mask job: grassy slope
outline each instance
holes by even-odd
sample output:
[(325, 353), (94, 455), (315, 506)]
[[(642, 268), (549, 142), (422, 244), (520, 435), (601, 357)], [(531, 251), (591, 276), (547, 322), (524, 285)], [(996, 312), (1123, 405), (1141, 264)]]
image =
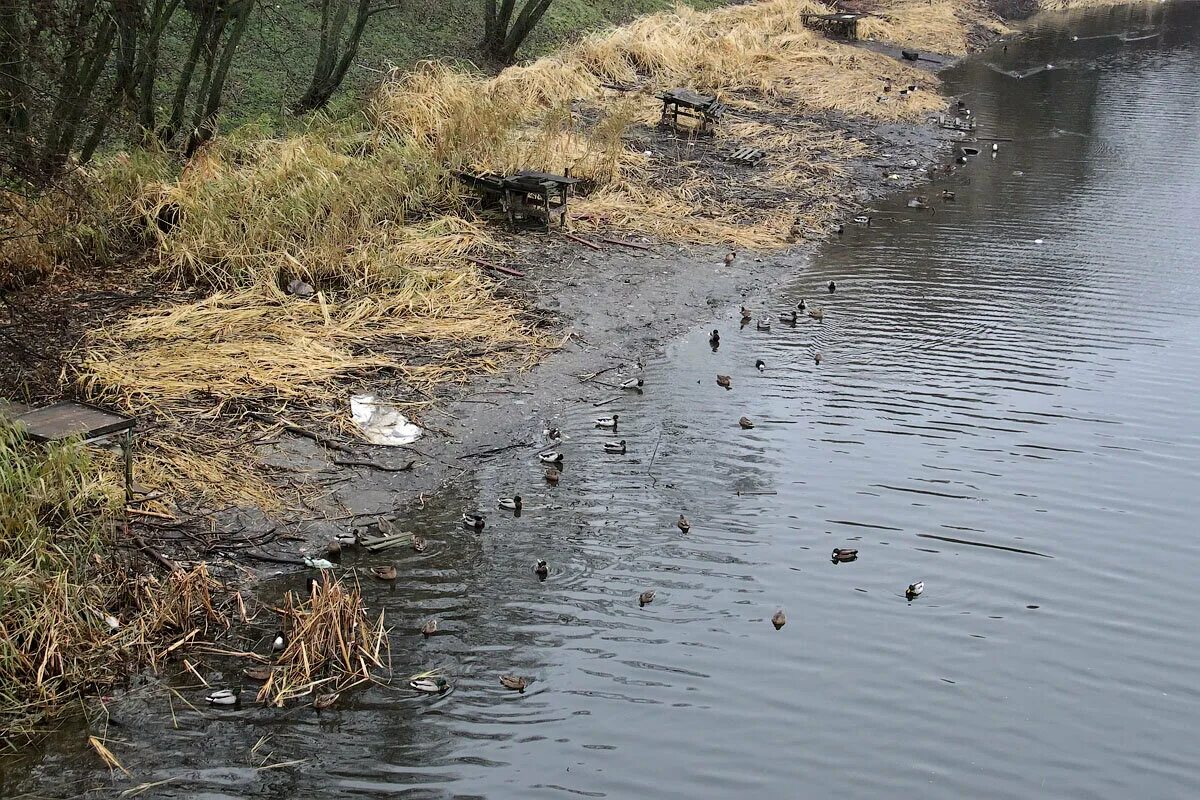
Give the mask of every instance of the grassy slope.
[[(234, 123), (256, 118), (277, 121), (282, 110), (303, 91), (315, 51), (320, 17), (313, 0), (264, 0), (235, 62), (227, 96), (227, 113)], [(390, 65), (405, 67), (419, 60), (431, 58), (476, 61), (479, 55), (477, 44), (483, 29), (482, 14), (483, 0), (409, 0), (402, 9), (374, 16), (364, 36), (356, 63), (334, 105), (344, 107), (348, 100), (378, 80), (379, 71)], [(641, 15), (674, 7), (674, 0), (556, 0), (520, 55), (527, 58), (542, 54), (564, 41)], [(724, 4), (726, 0), (690, 0), (689, 6), (706, 8)], [(186, 43), (176, 40), (169, 45), (178, 63), (186, 49)]]

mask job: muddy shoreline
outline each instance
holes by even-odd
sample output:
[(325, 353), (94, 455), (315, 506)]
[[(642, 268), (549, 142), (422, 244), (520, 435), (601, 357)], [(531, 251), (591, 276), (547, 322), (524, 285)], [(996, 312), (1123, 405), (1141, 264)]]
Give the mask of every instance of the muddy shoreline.
[[(266, 465), (299, 476), (316, 477), (331, 489), (299, 515), (272, 521), (255, 512), (232, 511), (217, 520), (252, 537), (272, 529), (286, 532), (265, 549), (269, 559), (230, 557), (261, 577), (292, 570), (277, 562), (299, 563), (304, 556), (322, 556), (335, 536), (353, 531), (373, 535), (380, 518), (403, 525), (406, 510), (442, 488), (466, 477), (485, 460), (512, 451), (526, 452), (530, 461), (549, 443), (542, 433), (571, 406), (585, 404), (598, 410), (623, 392), (615, 384), (636, 372), (638, 363), (663, 349), (678, 332), (702, 322), (730, 332), (738, 326), (737, 309), (743, 304), (757, 309), (778, 283), (803, 270), (823, 240), (806, 240), (783, 252), (739, 253), (732, 264), (725, 264), (726, 249), (679, 246), (637, 238), (628, 239), (647, 250), (604, 244), (597, 252), (553, 232), (525, 230), (514, 237), (518, 255), (506, 263), (525, 272), (524, 278), (497, 277), (503, 291), (520, 298), (549, 320), (561, 345), (529, 371), (480, 377), (418, 419), (428, 432), (411, 448), (362, 447), (363, 459), (394, 470), (416, 460), (411, 471), (395, 472), (333, 463), (348, 458), (305, 439), (288, 436), (261, 450)], [(875, 157), (851, 163), (853, 196), (842, 199), (868, 211), (873, 201), (912, 189), (929, 181), (932, 173), (953, 164), (951, 134), (927, 120), (915, 123), (877, 123), (841, 118), (836, 127), (870, 145)], [(955, 59), (942, 57), (921, 65), (937, 70), (957, 63)], [(486, 512), (493, 498), (489, 495), (479, 499)]]

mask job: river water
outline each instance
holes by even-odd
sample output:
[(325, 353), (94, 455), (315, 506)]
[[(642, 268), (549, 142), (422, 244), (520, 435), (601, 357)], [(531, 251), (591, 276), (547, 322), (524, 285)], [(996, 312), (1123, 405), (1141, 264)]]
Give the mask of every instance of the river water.
[[(306, 709), (163, 714), (163, 698), (118, 711), (109, 739), (139, 781), (168, 781), (139, 796), (242, 797), (783, 797), (1182, 798), (1200, 793), (1200, 689), (1193, 678), (1200, 655), (1195, 593), (1200, 566), (1195, 507), (1200, 491), (1200, 223), (1200, 6), (1184, 2), (1044, 18), (1025, 41), (978, 56), (945, 74), (949, 91), (965, 96), (984, 134), (1006, 140), (924, 191), (933, 209), (908, 209), (905, 196), (875, 209), (871, 227), (853, 226), (760, 303), (774, 315), (802, 299), (825, 308), (825, 321), (739, 329), (733, 309), (719, 323), (723, 344), (713, 353), (701, 324), (646, 365), (647, 391), (601, 408), (565, 403), (556, 421), (568, 434), (563, 482), (549, 490), (529, 452), (490, 461), (472, 485), (433, 500), (413, 523), (434, 542), (427, 554), (401, 557), (401, 581), (367, 586), (369, 604), (396, 626), (392, 653), (398, 675), (438, 666), (453, 677), (455, 690), (433, 701), (397, 687), (375, 687), (318, 716)], [(56, 741), (4, 789), (61, 797), (111, 785), (78, 737)], [(493, 511), (479, 537), (457, 528), (459, 510), (523, 488), (527, 508), (518, 520)], [(619, 412), (627, 456), (605, 456), (591, 419)], [(496, 678), (510, 671), (534, 678), (524, 695), (505, 691)], [(444, 632), (426, 641), (411, 632), (433, 614)], [(857, 562), (833, 565), (832, 547), (857, 547)], [(529, 568), (541, 556), (552, 572), (540, 583)], [(694, 523), (685, 537), (672, 524), (681, 511)], [(920, 579), (926, 591), (910, 603), (903, 590)], [(777, 632), (768, 619), (782, 607), (789, 623)], [(732, 375), (732, 391), (715, 385), (716, 372)], [(637, 595), (653, 587), (658, 595), (643, 609)]]

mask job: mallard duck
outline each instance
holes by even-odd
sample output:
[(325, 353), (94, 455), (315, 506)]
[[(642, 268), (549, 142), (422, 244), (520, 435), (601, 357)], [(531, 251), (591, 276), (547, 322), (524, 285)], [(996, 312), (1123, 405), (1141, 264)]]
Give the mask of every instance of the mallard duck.
[(433, 694), (438, 694), (443, 693), (449, 689), (449, 683), (445, 678), (437, 677), (430, 678), (417, 678), (409, 681), (410, 688), (420, 693)]
[(718, 374), (716, 376), (716, 381), (717, 385), (728, 390), (732, 388), (731, 376)]
[(736, 252), (730, 252), (725, 255), (724, 259), (724, 263), (727, 267), (732, 264), (736, 258)]
[(643, 387), (644, 383), (644, 379), (640, 377), (635, 378), (631, 378), (621, 383), (620, 388), (628, 390), (639, 389)]
[(624, 440), (605, 442), (603, 446), (605, 452), (613, 454), (625, 454), (627, 451), (625, 439)]
[(356, 534), (352, 532), (344, 532), (336, 534), (335, 539), (343, 548), (356, 546), (358, 542), (358, 539)]
[(503, 675), (500, 679), (501, 685), (508, 689), (523, 693), (529, 684), (529, 680), (525, 677), (512, 675)]
[(738, 421), (741, 428), (746, 429), (751, 429), (755, 427), (755, 424), (746, 416), (742, 416)]
[(709, 344), (714, 348), (719, 347), (720, 341), (720, 337), (718, 329), (714, 329), (711, 334), (709, 338)]
[(828, 292), (831, 294), (835, 293), (836, 289), (836, 283), (831, 279), (828, 284)]
[(336, 538), (328, 542), (326, 546), (326, 555), (332, 558), (340, 556), (342, 549), (342, 545)]
[(545, 481), (552, 486), (558, 485), (561, 477), (561, 471), (553, 466), (547, 468), (545, 472)]
[(246, 677), (252, 680), (263, 682), (267, 681), (273, 674), (275, 668), (268, 666), (251, 666), (243, 669), (242, 674)]
[(911, 600), (920, 595), (924, 589), (924, 584), (922, 580), (909, 585), (905, 593), (907, 599)]
[(563, 454), (559, 451), (550, 450), (538, 454), (538, 459), (544, 463), (555, 463), (563, 461)]
[(426, 638), (436, 633), (438, 629), (438, 624), (436, 619), (430, 619), (421, 627), (420, 632)]
[(543, 435), (548, 439), (552, 441), (557, 441), (561, 440), (561, 431), (556, 427), (548, 427), (543, 431)]
[(858, 550), (851, 548), (835, 548), (832, 552), (832, 562), (837, 563), (846, 562), (855, 560), (858, 555)]
[(497, 502), (500, 509), (519, 511), (522, 507), (522, 498), (518, 495), (514, 495), (513, 497), (507, 498), (502, 498)]
[(926, 198), (922, 196), (919, 196), (910, 198), (907, 204), (909, 208), (925, 208), (927, 204)]
[(872, 217), (869, 215), (856, 215), (852, 221), (856, 224), (870, 226), (872, 222)]
[(286, 645), (286, 641), (282, 630), (279, 630), (272, 643), (272, 649), (275, 651), (280, 651), (284, 649)]
[(485, 524), (485, 517), (481, 514), (477, 512), (468, 512), (464, 511), (461, 520), (463, 526), (469, 529), (481, 530)]
[(956, 198), (956, 192), (949, 190), (942, 190), (942, 197), (944, 201), (954, 201)]
[(371, 567), (371, 572), (373, 576), (381, 580), (388, 581), (396, 580), (397, 574), (396, 566), (388, 564), (389, 565), (379, 565)]
[(595, 427), (616, 429), (619, 421), (619, 414), (615, 414), (611, 417), (595, 419)]
[(794, 326), (797, 322), (798, 311), (794, 309), (779, 316), (780, 322)]
[(543, 579), (548, 576), (548, 565), (545, 559), (539, 559), (535, 564), (533, 570), (538, 577)]
[(639, 597), (639, 605), (643, 607), (648, 604), (652, 603), (656, 594), (655, 590), (651, 589), (642, 592)]
[(771, 323), (769, 319), (764, 317), (757, 322), (756, 325), (757, 330), (770, 330), (771, 326)]
[(741, 308), (741, 318), (742, 322), (749, 322), (753, 317), (752, 312), (743, 305)]
[(807, 315), (812, 319), (819, 321), (823, 320), (824, 313), (822, 308), (817, 307), (809, 310)]
[(755, 363), (755, 368), (760, 372), (765, 371), (766, 365), (762, 359), (758, 359)]
[(428, 547), (428, 543), (426, 539), (418, 535), (413, 535), (412, 540), (412, 547), (414, 551), (420, 553), (425, 551)]
[(885, 83), (883, 86), (883, 92), (887, 93), (891, 91), (892, 87), (890, 83)]
[(797, 305), (797, 309), (800, 311), (806, 311), (806, 300), (802, 299)]
[(779, 630), (786, 625), (787, 619), (784, 610), (780, 609), (775, 612), (771, 618), (771, 622), (776, 630)]
[(819, 351), (814, 353), (814, 361), (816, 365), (820, 365), (822, 361), (822, 355)]
[(333, 706), (340, 697), (340, 693), (327, 693), (318, 695), (314, 698), (313, 707), (317, 710), (324, 710)]
[(967, 164), (967, 158), (963, 155), (959, 155), (956, 159), (956, 163), (963, 165)]
[(677, 527), (685, 534), (689, 531), (691, 526), (690, 522), (684, 514), (680, 514), (676, 524)]
[(240, 693), (229, 689), (218, 689), (205, 696), (205, 701), (213, 705), (230, 706), (235, 706), (240, 705)]

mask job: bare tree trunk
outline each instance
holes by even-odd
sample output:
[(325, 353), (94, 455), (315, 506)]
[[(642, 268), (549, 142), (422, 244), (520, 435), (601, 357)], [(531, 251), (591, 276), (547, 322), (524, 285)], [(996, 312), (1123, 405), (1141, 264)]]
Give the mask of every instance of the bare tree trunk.
[(220, 59), (211, 75), (206, 73), (206, 90), (200, 93), (205, 97), (203, 106), (193, 121), (192, 129), (185, 147), (185, 154), (190, 156), (198, 146), (209, 140), (216, 133), (216, 119), (221, 103), (224, 88), (234, 56), (247, 27), (254, 7), (254, 0), (241, 0), (236, 7), (229, 10), (229, 14), (236, 14), (233, 25), (222, 49)]
[[(293, 113), (300, 114), (323, 108), (341, 85), (357, 54), (361, 38), (371, 18), (378, 13), (401, 8), (401, 4), (395, 3), (371, 8), (372, 0), (322, 0), (322, 25), (317, 58), (309, 84), (304, 93), (292, 106)], [(356, 14), (348, 35), (344, 42), (341, 35), (348, 21), (352, 1), (357, 4)]]
[(515, 18), (516, 0), (484, 0), (485, 30), (482, 45), (484, 51), (489, 57), (502, 64), (509, 64), (515, 59), (517, 52), (549, 8), (553, 0), (525, 0)]

